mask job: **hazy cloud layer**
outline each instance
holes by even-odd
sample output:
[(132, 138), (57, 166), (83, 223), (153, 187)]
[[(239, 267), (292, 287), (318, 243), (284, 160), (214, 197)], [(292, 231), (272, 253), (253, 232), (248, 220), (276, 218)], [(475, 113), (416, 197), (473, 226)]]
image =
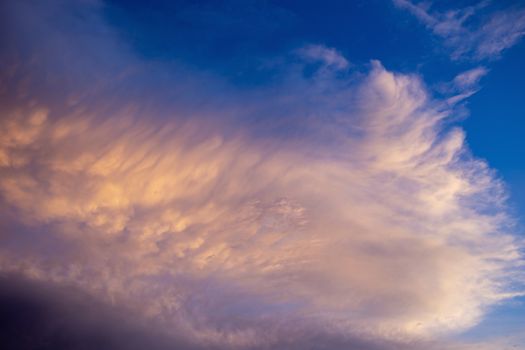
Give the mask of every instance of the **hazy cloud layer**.
[[(466, 348), (440, 342), (441, 337), (475, 326), (489, 306), (515, 295), (516, 268), (520, 263), (520, 244), (509, 232), (512, 222), (505, 212), (503, 187), (484, 162), (473, 158), (465, 147), (463, 131), (446, 124), (451, 112), (446, 101), (433, 101), (419, 77), (388, 72), (378, 61), (373, 61), (365, 74), (347, 72), (348, 62), (338, 51), (318, 45), (298, 49), (301, 59), (283, 63), (280, 84), (245, 93), (230, 87), (222, 89), (216, 77), (204, 77), (187, 68), (181, 78), (158, 85), (151, 83), (158, 69), (135, 58), (98, 15), (99, 4), (51, 6), (45, 13), (57, 13), (66, 24), (72, 9), (86, 21), (98, 23), (103, 36), (58, 31), (52, 18), (24, 19), (29, 9), (12, 5), (13, 16), (29, 29), (38, 28), (50, 45), (36, 56), (32, 42), (6, 44), (2, 58), (9, 68), (2, 76), (0, 135), (0, 191), (3, 220), (0, 270), (48, 283), (74, 286), (102, 302), (122, 307), (167, 333), (183, 334), (195, 346), (270, 348), (319, 348), (332, 344), (332, 348), (397, 349)], [(51, 43), (67, 42), (71, 58), (57, 64)], [(483, 73), (473, 72), (458, 77), (456, 84), (462, 88), (474, 86)], [(303, 74), (311, 60), (320, 60), (319, 74)], [(192, 96), (191, 101), (171, 102), (173, 90)], [(73, 74), (80, 63), (89, 76)], [(207, 100), (216, 88), (221, 102)], [(99, 61), (88, 55), (106, 49)], [(137, 86), (151, 86), (150, 90), (128, 91)], [(127, 65), (113, 67), (114, 57)]]
[(452, 59), (468, 58), (476, 60), (499, 58), (503, 51), (515, 45), (525, 33), (525, 7), (511, 6), (504, 9), (484, 11), (490, 5), (490, 1), (481, 1), (474, 5), (462, 8), (454, 8), (444, 11), (434, 10), (434, 2), (403, 0), (393, 0), (396, 5), (411, 12), (415, 16), (436, 35), (443, 38), (445, 45), (451, 49), (451, 55)]

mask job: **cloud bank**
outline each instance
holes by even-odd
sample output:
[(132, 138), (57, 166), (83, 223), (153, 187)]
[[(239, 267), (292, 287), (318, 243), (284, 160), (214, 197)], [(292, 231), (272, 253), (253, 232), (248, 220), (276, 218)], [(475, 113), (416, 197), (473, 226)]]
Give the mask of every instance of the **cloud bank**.
[[(219, 84), (216, 77), (204, 77), (187, 68), (182, 79), (155, 86), (156, 69), (136, 58), (102, 20), (98, 2), (46, 8), (60, 13), (63, 20), (80, 10), (83, 20), (98, 24), (103, 36), (58, 31), (51, 19), (25, 20), (26, 7), (12, 4), (10, 9), (23, 26), (38, 27), (49, 43), (49, 51), (34, 51), (35, 42), (7, 44), (1, 57), (11, 67), (2, 74), (0, 137), (0, 193), (3, 221), (0, 254), (0, 271), (47, 283), (75, 287), (103, 303), (123, 308), (168, 334), (183, 334), (188, 345), (227, 348), (304, 348), (304, 344), (372, 349), (455, 347), (439, 342), (442, 337), (471, 327), (481, 320), (487, 308), (517, 294), (512, 283), (518, 280), (515, 269), (521, 262), (520, 244), (509, 232), (513, 222), (505, 212), (503, 187), (485, 163), (469, 155), (462, 130), (446, 123), (453, 112), (445, 101), (434, 101), (418, 76), (394, 73), (373, 60), (365, 73), (343, 71), (349, 62), (335, 50), (316, 45), (299, 49), (304, 60), (283, 63), (280, 83), (254, 91), (216, 90), (225, 99), (203, 103)], [(51, 44), (67, 42), (72, 57), (57, 65)], [(198, 91), (202, 84), (202, 93), (183, 103), (170, 101), (172, 91)], [(482, 74), (477, 72), (458, 78), (457, 84), (474, 85)], [(310, 59), (320, 60), (319, 74), (304, 74)], [(100, 60), (81, 56), (102, 47), (107, 50)], [(153, 87), (136, 93), (126, 91), (137, 86)], [(93, 76), (78, 75), (78, 63)], [(114, 59), (125, 63), (125, 69), (114, 69)]]

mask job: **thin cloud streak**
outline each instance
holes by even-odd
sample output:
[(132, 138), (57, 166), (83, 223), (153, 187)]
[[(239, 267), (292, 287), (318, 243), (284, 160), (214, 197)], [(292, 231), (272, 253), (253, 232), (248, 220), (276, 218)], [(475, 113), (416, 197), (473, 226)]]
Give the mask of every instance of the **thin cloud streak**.
[[(410, 12), (436, 35), (442, 38), (445, 44), (451, 51), (451, 58), (455, 60), (462, 59), (483, 60), (487, 59), (491, 60), (499, 58), (503, 51), (512, 47), (525, 35), (525, 8), (509, 8), (485, 14), (481, 14), (489, 5), (490, 1), (483, 1), (475, 5), (441, 12), (432, 9), (432, 3), (424, 2), (415, 3), (409, 0), (393, 0), (395, 5)], [(473, 24), (471, 20), (479, 17), (479, 24)]]
[(469, 97), (475, 94), (481, 89), (480, 84), (481, 79), (488, 73), (488, 68), (481, 66), (479, 66), (463, 72), (456, 75), (453, 80), (447, 83), (438, 84), (438, 91), (448, 97), (446, 100), (449, 106), (454, 106), (459, 103), (464, 101)]
[(477, 86), (482, 77), (486, 75), (489, 71), (484, 67), (477, 67), (472, 69), (471, 69), (461, 73), (456, 76), (453, 81), (456, 88), (460, 90), (471, 88)]
[(344, 56), (335, 49), (326, 47), (323, 45), (309, 45), (298, 50), (298, 53), (304, 60), (312, 62), (319, 62), (326, 66), (326, 67), (333, 68), (337, 70), (343, 70), (349, 67), (349, 63)]

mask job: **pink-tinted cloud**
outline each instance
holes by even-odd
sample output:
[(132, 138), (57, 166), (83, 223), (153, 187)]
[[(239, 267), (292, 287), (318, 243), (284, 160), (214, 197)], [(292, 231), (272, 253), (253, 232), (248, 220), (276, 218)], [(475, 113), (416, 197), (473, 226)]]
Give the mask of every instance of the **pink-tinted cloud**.
[[(216, 94), (234, 94), (217, 108), (195, 107), (170, 102), (160, 89), (137, 97), (114, 93), (122, 74), (112, 79), (111, 69), (104, 69), (104, 78), (94, 86), (82, 77), (71, 76), (67, 65), (56, 71), (56, 76), (33, 80), (39, 71), (23, 56), (4, 77), (4, 85), (21, 87), (4, 91), (0, 127), (0, 196), (6, 224), (3, 230), (0, 269), (38, 280), (74, 286), (102, 301), (128, 309), (167, 332), (174, 329), (200, 344), (228, 347), (268, 347), (287, 336), (299, 341), (314, 329), (333, 338), (372, 339), (379, 344), (442, 344), (439, 337), (471, 327), (481, 320), (487, 307), (515, 295), (511, 282), (517, 280), (514, 269), (520, 262), (520, 244), (508, 231), (512, 222), (505, 211), (503, 186), (484, 162), (472, 157), (464, 144), (464, 132), (446, 125), (451, 112), (444, 101), (432, 100), (419, 77), (393, 73), (374, 60), (365, 76), (339, 77), (324, 71), (322, 79), (302, 77), (290, 66), (282, 85), (246, 95), (232, 88)], [(267, 125), (246, 120), (247, 113), (266, 113), (270, 121), (304, 131), (295, 135), (267, 133)], [(67, 95), (54, 94), (45, 88), (67, 77), (75, 82)], [(145, 64), (116, 48), (108, 55), (124, 54), (137, 72), (133, 79), (143, 79)], [(198, 76), (197, 81), (209, 82), (203, 100), (218, 82)], [(387, 349), (390, 345), (369, 345), (369, 349)], [(92, 45), (80, 38), (76, 45)], [(172, 89), (183, 88), (174, 80)]]

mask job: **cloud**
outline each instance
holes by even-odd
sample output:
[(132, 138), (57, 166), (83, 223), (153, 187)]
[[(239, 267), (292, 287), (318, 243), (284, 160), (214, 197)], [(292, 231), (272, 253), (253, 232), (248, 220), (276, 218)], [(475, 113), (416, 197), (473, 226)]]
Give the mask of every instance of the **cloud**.
[[(149, 84), (156, 72), (125, 49), (116, 35), (94, 40), (134, 72), (113, 71), (111, 63), (84, 61), (89, 72), (94, 66), (92, 80), (75, 74), (78, 60), (57, 65), (52, 77), (43, 73), (58, 53), (44, 51), (35, 67), (33, 56), (21, 54), (2, 77), (2, 85), (17, 88), (3, 90), (0, 126), (0, 194), (3, 219), (0, 270), (45, 283), (74, 286), (102, 303), (124, 308), (166, 334), (184, 334), (193, 346), (215, 346), (219, 348), (311, 348), (358, 346), (365, 349), (426, 348), (450, 346), (442, 337), (471, 327), (481, 320), (488, 307), (515, 295), (516, 267), (521, 263), (520, 244), (509, 232), (512, 222), (505, 211), (503, 186), (484, 162), (469, 155), (461, 129), (446, 124), (451, 112), (444, 101), (432, 100), (419, 76), (390, 72), (377, 61), (371, 62), (367, 75), (303, 75), (301, 62), (289, 66), (278, 86), (261, 87), (254, 92), (218, 88), (217, 77), (204, 77), (187, 68), (185, 76), (196, 76), (197, 90), (183, 79), (158, 87)], [(67, 41), (72, 55), (94, 44), (90, 35), (71, 37), (69, 31), (53, 31), (49, 38)], [(325, 64), (340, 64), (342, 56), (322, 47), (317, 50)], [(191, 101), (172, 100), (171, 92), (188, 90), (202, 93)], [(53, 22), (24, 22), (20, 15), (20, 25), (38, 25), (49, 32)], [(457, 80), (474, 85), (480, 73)], [(58, 6), (64, 19), (72, 15), (67, 8)], [(209, 101), (214, 92), (229, 98)], [(137, 95), (126, 92), (142, 86)]]
[[(102, 303), (80, 290), (41, 281), (28, 280), (20, 276), (10, 275), (1, 275), (0, 280), (0, 339), (4, 347), (11, 349), (33, 349), (38, 348), (59, 350), (64, 349), (142, 349), (147, 348), (155, 350), (172, 349), (189, 350), (212, 349), (222, 349), (224, 347), (202, 346), (192, 343), (190, 339), (174, 330), (168, 335), (143, 322), (128, 310)], [(329, 348), (335, 350), (353, 348), (372, 350), (397, 349), (402, 345), (406, 349), (417, 349), (423, 346), (427, 349), (438, 349), (433, 342), (419, 342), (415, 344), (402, 344), (375, 340), (355, 338), (322, 332), (313, 329), (308, 333), (291, 340), (290, 333), (280, 335), (279, 341), (252, 347), (250, 349), (324, 349)], [(492, 349), (485, 344), (475, 344), (477, 347), (446, 347), (450, 350), (464, 349)], [(501, 342), (500, 348), (508, 344)], [(443, 344), (438, 348), (443, 350)]]
[(478, 67), (471, 69), (461, 73), (456, 76), (453, 81), (455, 86), (459, 89), (463, 89), (470, 88), (477, 85), (481, 78), (486, 75), (488, 71), (485, 67)]
[(445, 44), (451, 51), (451, 58), (456, 59), (467, 58), (475, 60), (498, 59), (503, 51), (515, 45), (525, 33), (525, 8), (513, 7), (487, 12), (482, 12), (489, 7), (489, 1), (482, 1), (475, 5), (463, 8), (444, 11), (433, 10), (432, 3), (424, 2), (414, 3), (408, 0), (394, 0), (394, 4), (401, 8), (405, 9), (415, 16), (436, 35), (442, 38)]
[(480, 90), (480, 80), (488, 73), (488, 69), (480, 65), (479, 67), (473, 68), (458, 74), (454, 78), (451, 82), (440, 84), (437, 89), (442, 93), (449, 96), (446, 100), (451, 107), (463, 101)]
[(343, 70), (349, 67), (349, 63), (345, 57), (340, 54), (337, 50), (333, 48), (329, 48), (322, 45), (308, 45), (298, 50), (298, 54), (307, 61), (314, 62), (319, 62), (328, 67), (333, 68), (337, 70)]

